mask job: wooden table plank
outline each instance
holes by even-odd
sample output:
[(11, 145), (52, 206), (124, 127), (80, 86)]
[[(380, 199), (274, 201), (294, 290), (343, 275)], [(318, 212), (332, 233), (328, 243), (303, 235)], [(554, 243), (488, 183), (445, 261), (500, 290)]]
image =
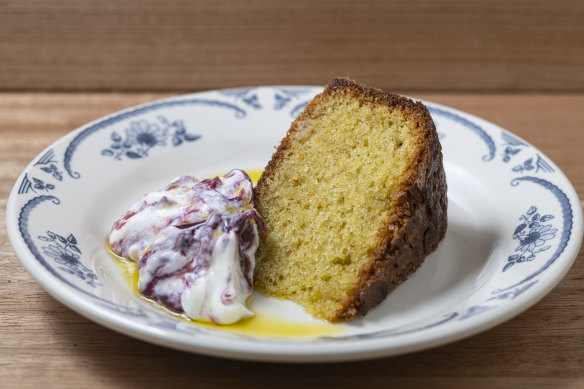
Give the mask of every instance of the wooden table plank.
[(114, 0), (87, 1), (1, 0), (0, 5), (0, 90), (169, 90), (275, 84), (324, 84), (333, 76), (350, 76), (376, 86), (394, 89), (465, 91), (584, 91), (584, 2), (577, 0), (507, 0), (467, 1), (401, 0), (356, 2), (351, 0), (239, 1), (130, 0), (121, 2)]
[[(454, 388), (521, 387), (584, 387), (584, 250), (580, 253), (574, 265), (562, 282), (536, 305), (517, 317), (491, 330), (453, 344), (408, 355), (354, 363), (313, 365), (252, 363), (219, 359), (180, 352), (144, 343), (108, 330), (70, 311), (47, 294), (21, 267), (7, 240), (5, 224), (0, 225), (0, 294), (3, 298), (0, 303), (0, 387), (31, 387), (46, 386), (73, 387), (113, 387), (171, 385), (262, 387), (334, 386), (338, 387), (384, 385)], [(118, 109), (167, 96), (163, 94), (89, 94), (0, 93), (0, 218), (4, 219), (7, 195), (18, 174), (42, 149), (77, 126)], [(426, 94), (416, 96), (465, 110), (483, 117), (520, 135), (542, 150), (565, 172), (576, 188), (580, 199), (584, 198), (583, 146), (584, 94), (531, 95), (483, 94)]]

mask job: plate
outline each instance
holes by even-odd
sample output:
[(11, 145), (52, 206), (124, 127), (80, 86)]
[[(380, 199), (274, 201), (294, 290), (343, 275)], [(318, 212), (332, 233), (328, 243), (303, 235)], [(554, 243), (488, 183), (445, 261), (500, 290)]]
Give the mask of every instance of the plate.
[(7, 204), (7, 227), (10, 240), (25, 269), (55, 298), (78, 313), (105, 326), (138, 339), (186, 351), (238, 359), (268, 361), (323, 362), (355, 360), (395, 355), (433, 347), (467, 337), (510, 319), (538, 301), (560, 281), (576, 257), (582, 238), (582, 213), (577, 195), (568, 180), (552, 161), (526, 141), (493, 124), (463, 112), (432, 103), (426, 103), (436, 123), (443, 149), (449, 197), (448, 232), (436, 251), (428, 257), (422, 267), (369, 314), (350, 323), (328, 327), (304, 313), (293, 303), (269, 299), (255, 293), (251, 308), (284, 322), (322, 325), (325, 333), (289, 336), (266, 333), (235, 333), (186, 321), (149, 304), (135, 294), (114, 259), (107, 254), (103, 244), (113, 222), (146, 192), (154, 190), (180, 175), (214, 176), (234, 168), (262, 169), (292, 121), (321, 88), (281, 86), (211, 91), (163, 100), (120, 111), (87, 124), (55, 142), (31, 162), (17, 180)]

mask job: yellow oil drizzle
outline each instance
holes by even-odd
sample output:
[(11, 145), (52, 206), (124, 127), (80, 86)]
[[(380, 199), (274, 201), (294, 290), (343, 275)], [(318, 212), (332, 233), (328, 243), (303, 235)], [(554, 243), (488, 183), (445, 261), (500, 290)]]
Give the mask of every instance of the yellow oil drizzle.
[(114, 253), (106, 239), (106, 250), (114, 260), (118, 267), (120, 272), (133, 292), (141, 299), (154, 307), (191, 324), (207, 328), (238, 334), (251, 336), (277, 338), (308, 338), (333, 335), (341, 333), (345, 331), (345, 327), (341, 324), (332, 324), (324, 321), (314, 322), (306, 322), (280, 318), (268, 314), (255, 312), (253, 317), (228, 325), (220, 325), (212, 323), (202, 322), (192, 320), (184, 315), (167, 309), (156, 302), (142, 295), (138, 289), (138, 280), (139, 276), (136, 262), (120, 256)]
[(218, 325), (210, 323), (198, 322), (197, 325), (237, 334), (250, 335), (261, 337), (286, 338), (306, 338), (322, 336), (328, 336), (344, 332), (344, 327), (340, 324), (332, 324), (324, 322), (303, 322), (283, 319), (275, 316), (268, 315), (264, 313), (255, 313), (254, 317), (229, 325)]
[[(263, 172), (263, 169), (241, 169), (243, 170), (247, 173), (251, 180), (254, 186), (255, 185), (256, 185)], [(228, 173), (226, 170), (225, 172), (209, 176), (210, 177), (223, 176)]]
[(254, 185), (257, 184), (257, 183), (263, 172), (263, 169), (249, 169), (251, 170), (246, 170), (244, 171), (248, 174)]

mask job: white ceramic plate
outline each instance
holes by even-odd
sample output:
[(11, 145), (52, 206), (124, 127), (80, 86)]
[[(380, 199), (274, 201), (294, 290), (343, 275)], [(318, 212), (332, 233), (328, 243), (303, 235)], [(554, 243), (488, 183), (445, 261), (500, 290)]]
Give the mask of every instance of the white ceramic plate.
[[(13, 187), (7, 207), (7, 227), (11, 242), (24, 267), (51, 295), (75, 311), (103, 325), (133, 337), (182, 350), (230, 358), (271, 361), (343, 361), (394, 355), (432, 347), (472, 335), (506, 321), (536, 303), (560, 281), (577, 255), (582, 238), (582, 214), (577, 195), (566, 177), (544, 154), (506, 130), (468, 114), (427, 102), (436, 122), (443, 149), (448, 184), (449, 220), (447, 235), (438, 248), (406, 283), (397, 288), (388, 299), (364, 317), (344, 326), (342, 333), (300, 339), (232, 334), (186, 322), (148, 304), (135, 295), (117, 272), (114, 260), (104, 251), (104, 241), (113, 222), (144, 193), (161, 187), (180, 174), (206, 176), (225, 172), (233, 168), (263, 169), (292, 120), (321, 88), (307, 87), (262, 87), (207, 92), (159, 101), (118, 112), (85, 125), (54, 143), (30, 163)], [(298, 306), (255, 296), (254, 309), (283, 316), (293, 315), (302, 322), (314, 319), (299, 313)]]

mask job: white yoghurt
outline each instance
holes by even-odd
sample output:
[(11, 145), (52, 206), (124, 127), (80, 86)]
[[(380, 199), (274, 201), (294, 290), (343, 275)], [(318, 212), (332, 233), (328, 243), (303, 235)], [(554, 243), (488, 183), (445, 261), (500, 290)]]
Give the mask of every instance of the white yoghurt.
[(178, 178), (161, 191), (149, 193), (119, 220), (115, 223), (109, 236), (109, 243), (114, 253), (138, 261), (139, 277), (138, 288), (142, 294), (155, 300), (173, 311), (180, 312), (195, 320), (208, 321), (220, 324), (231, 324), (254, 314), (246, 308), (245, 304), (253, 289), (254, 256), (259, 242), (256, 222), (263, 228), (263, 221), (253, 206), (252, 183), (246, 173), (240, 170), (233, 170), (221, 178), (201, 179), (186, 176)]

